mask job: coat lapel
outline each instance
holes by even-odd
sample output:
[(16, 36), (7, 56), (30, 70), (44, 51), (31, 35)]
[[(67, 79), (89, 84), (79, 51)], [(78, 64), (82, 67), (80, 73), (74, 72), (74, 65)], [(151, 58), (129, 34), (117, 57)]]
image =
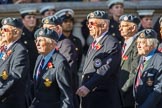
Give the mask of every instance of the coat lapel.
[(54, 55), (52, 55), (52, 56), (47, 63), (41, 72), (39, 77), (38, 80), (37, 87), (40, 88), (42, 83), (44, 83), (44, 81), (43, 76), (50, 71), (47, 70), (49, 69), (48, 64), (50, 61), (53, 65), (56, 60), (57, 55), (56, 51)]
[(134, 51), (134, 49), (136, 46), (136, 39), (138, 38), (134, 39), (134, 40), (128, 49), (125, 53), (123, 57), (122, 56), (121, 65), (122, 66), (126, 60), (124, 60), (124, 57), (129, 57), (129, 53), (130, 54), (133, 49)]
[[(89, 48), (89, 52), (87, 54), (86, 61), (85, 59), (84, 71), (86, 69), (91, 60), (95, 57), (97, 52), (101, 50), (104, 45), (105, 44), (103, 44), (106, 39), (108, 36), (107, 34), (97, 43), (101, 45), (100, 49), (96, 50), (98, 49), (93, 49)], [(91, 46), (90, 45), (90, 47), (91, 47)]]
[(6, 52), (6, 57), (5, 58), (1, 60), (0, 66), (4, 64), (4, 63), (10, 59), (15, 51), (15, 48), (17, 44), (16, 41)]

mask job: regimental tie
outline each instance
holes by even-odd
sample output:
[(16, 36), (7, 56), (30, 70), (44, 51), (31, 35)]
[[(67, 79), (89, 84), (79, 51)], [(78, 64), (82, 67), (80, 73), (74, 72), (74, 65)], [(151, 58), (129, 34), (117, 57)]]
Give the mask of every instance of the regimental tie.
[(94, 49), (95, 48), (96, 40), (94, 40), (91, 45), (91, 48)]
[(124, 43), (122, 47), (122, 56), (124, 56), (124, 52), (126, 47), (126, 43)]
[(88, 54), (89, 56), (91, 52), (95, 47), (96, 41), (96, 40), (92, 42), (89, 49)]
[(38, 78), (43, 68), (44, 62), (45, 60), (43, 58), (39, 64), (38, 68), (37, 69), (36, 76), (36, 80), (38, 80)]
[(140, 85), (141, 81), (141, 77), (143, 72), (145, 59), (143, 58), (138, 68), (137, 73), (138, 71), (137, 76), (135, 86), (136, 91), (138, 89), (136, 88)]

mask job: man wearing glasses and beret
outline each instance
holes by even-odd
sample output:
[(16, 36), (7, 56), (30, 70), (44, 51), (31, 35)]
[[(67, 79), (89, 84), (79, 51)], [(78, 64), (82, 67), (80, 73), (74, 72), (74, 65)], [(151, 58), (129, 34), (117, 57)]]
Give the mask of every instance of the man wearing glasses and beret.
[(89, 49), (86, 56), (85, 63), (83, 69), (82, 85), (78, 89), (76, 93), (77, 94), (82, 98), (81, 105), (82, 108), (120, 108), (120, 105), (118, 89), (118, 71), (120, 64), (121, 57), (120, 56), (121, 52), (121, 48), (118, 40), (114, 37), (110, 35), (108, 31), (109, 29), (109, 21), (110, 21), (107, 13), (103, 11), (98, 10), (93, 12), (89, 13), (87, 17), (88, 23), (87, 23), (90, 33), (94, 40)]
[(134, 90), (135, 104), (136, 108), (162, 108), (162, 54), (158, 51), (157, 50), (158, 42), (157, 37), (157, 33), (152, 29), (145, 29), (140, 32), (138, 37), (137, 40), (137, 44), (138, 54), (141, 55), (140, 61), (136, 71), (136, 77), (134, 83), (133, 92)]
[(2, 37), (2, 42), (3, 42), (5, 46), (3, 51), (4, 53), (0, 61), (0, 108), (26, 108), (26, 100), (25, 102), (26, 96), (26, 91), (25, 93), (27, 83), (29, 80), (29, 61), (27, 49), (23, 46), (20, 40), (22, 31), (23, 24), (22, 23), (19, 19), (15, 18), (6, 18), (2, 20), (2, 31), (1, 29)]
[(37, 59), (34, 71), (33, 79), (34, 78), (35, 97), (32, 104), (30, 108), (74, 108), (73, 105), (73, 95), (71, 86), (70, 70), (70, 69), (69, 65), (67, 61), (59, 52), (56, 47), (57, 46), (58, 36), (56, 32), (47, 28), (40, 28), (35, 32), (36, 44), (38, 51), (40, 54)]
[(119, 75), (119, 86), (121, 97), (122, 104), (122, 108), (134, 108), (134, 101), (135, 103), (133, 96), (133, 83), (136, 73), (134, 72), (136, 69), (138, 64), (139, 58), (138, 51), (137, 53), (136, 41), (137, 37), (138, 25), (140, 21), (138, 17), (134, 15), (130, 14), (124, 14), (126, 15), (122, 15), (119, 20), (120, 20), (120, 23), (119, 30), (124, 39), (124, 43), (122, 47), (122, 52), (121, 56), (122, 58), (120, 66)]

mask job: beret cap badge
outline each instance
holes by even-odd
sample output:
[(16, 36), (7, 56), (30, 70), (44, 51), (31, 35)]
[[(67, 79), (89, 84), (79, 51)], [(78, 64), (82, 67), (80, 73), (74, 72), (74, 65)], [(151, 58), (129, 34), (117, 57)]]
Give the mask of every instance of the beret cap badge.
[(124, 18), (124, 21), (126, 21), (128, 20), (128, 16), (124, 16), (123, 20)]
[(6, 23), (8, 22), (6, 18), (3, 23), (4, 24), (8, 24)]
[(94, 13), (90, 13), (89, 17), (93, 17), (92, 18), (95, 16)]
[(47, 24), (49, 23), (49, 19), (45, 19), (44, 23)]
[(140, 38), (144, 38), (145, 36), (144, 32), (143, 34), (142, 32), (140, 35)]
[(44, 32), (43, 31), (39, 31), (39, 35), (43, 35)]

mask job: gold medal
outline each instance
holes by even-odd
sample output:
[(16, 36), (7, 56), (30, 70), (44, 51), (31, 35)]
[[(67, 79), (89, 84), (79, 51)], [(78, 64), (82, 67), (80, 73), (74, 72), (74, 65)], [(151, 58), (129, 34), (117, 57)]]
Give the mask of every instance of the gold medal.
[(8, 74), (7, 71), (4, 70), (1, 75), (2, 79), (5, 80), (8, 78)]
[(46, 78), (44, 83), (46, 87), (50, 87), (52, 83), (52, 81), (51, 81), (47, 78)]

